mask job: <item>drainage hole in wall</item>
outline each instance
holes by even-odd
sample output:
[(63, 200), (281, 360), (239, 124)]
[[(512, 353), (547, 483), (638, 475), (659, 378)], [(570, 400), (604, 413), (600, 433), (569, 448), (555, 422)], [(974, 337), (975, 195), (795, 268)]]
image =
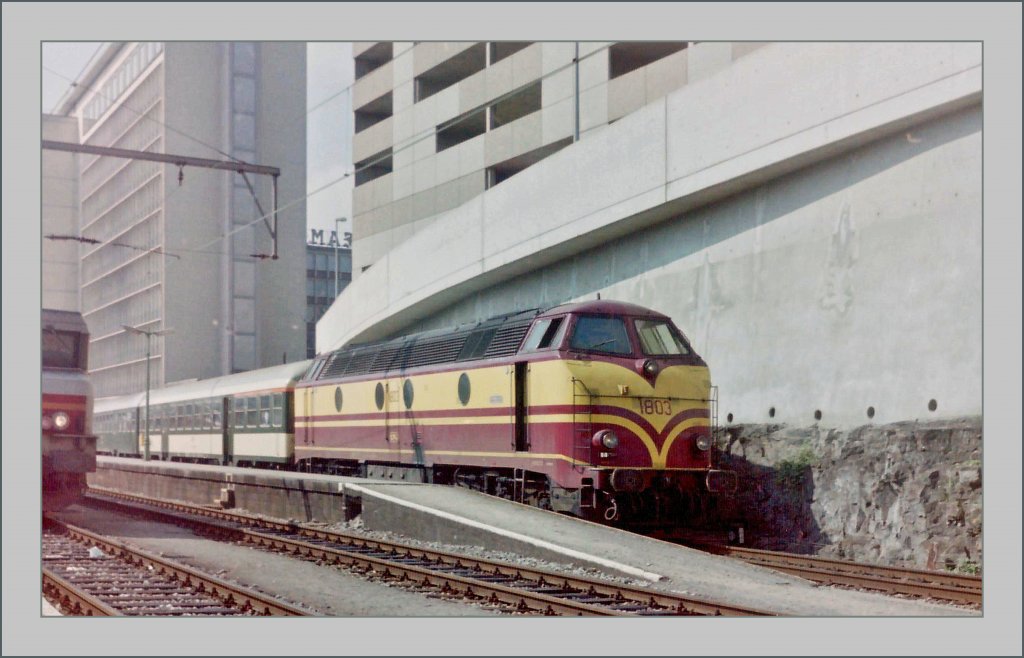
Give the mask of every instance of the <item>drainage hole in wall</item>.
[(772, 417), (772, 419), (775, 415), (775, 407), (771, 407), (769, 410), (769, 417)]
[(821, 420), (822, 416), (822, 412), (819, 410), (815, 410), (814, 415), (815, 420)]
[(727, 422), (732, 423), (734, 417), (732, 413), (730, 411), (727, 416)]
[(937, 408), (937, 402), (935, 399), (931, 399), (928, 404), (928, 407), (929, 411), (935, 411)]
[(867, 414), (868, 418), (873, 418), (875, 414), (875, 409), (872, 405), (867, 408)]

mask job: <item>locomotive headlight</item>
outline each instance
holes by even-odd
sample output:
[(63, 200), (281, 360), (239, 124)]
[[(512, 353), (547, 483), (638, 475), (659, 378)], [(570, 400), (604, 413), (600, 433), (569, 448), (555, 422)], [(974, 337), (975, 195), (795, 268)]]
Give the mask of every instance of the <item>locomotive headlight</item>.
[(53, 427), (53, 422), (50, 416), (44, 415), (42, 417), (42, 430), (49, 430)]
[(52, 417), (53, 426), (58, 430), (63, 430), (67, 428), (70, 422), (70, 419), (67, 413), (58, 410)]
[(657, 375), (658, 371), (658, 364), (653, 360), (649, 359), (644, 362), (643, 366), (643, 370), (646, 375), (653, 377)]
[(594, 437), (594, 441), (595, 446), (602, 447), (609, 450), (613, 450), (617, 448), (619, 444), (619, 438), (612, 430), (600, 430)]
[(711, 444), (710, 437), (706, 435), (702, 435), (697, 437), (696, 442), (695, 442), (698, 449), (702, 451), (705, 451), (709, 449)]

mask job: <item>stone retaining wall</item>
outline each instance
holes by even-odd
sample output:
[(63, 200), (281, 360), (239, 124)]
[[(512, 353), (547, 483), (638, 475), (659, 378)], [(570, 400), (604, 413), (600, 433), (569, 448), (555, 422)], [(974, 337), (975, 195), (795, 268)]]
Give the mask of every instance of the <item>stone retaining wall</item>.
[(888, 564), (976, 572), (982, 563), (982, 418), (976, 417), (923, 423), (907, 422), (837, 431), (819, 427), (797, 429), (779, 425), (744, 425), (723, 427), (720, 434), (721, 464), (739, 473), (740, 487), (735, 497), (725, 505), (727, 512), (745, 518), (752, 546)]

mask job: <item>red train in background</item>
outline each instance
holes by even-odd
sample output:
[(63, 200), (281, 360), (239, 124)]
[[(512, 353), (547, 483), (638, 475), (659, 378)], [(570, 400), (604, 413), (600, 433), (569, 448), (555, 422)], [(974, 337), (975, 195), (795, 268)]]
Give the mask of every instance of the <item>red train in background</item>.
[(42, 309), (41, 358), (41, 417), (42, 502), (44, 511), (59, 509), (72, 503), (80, 497), (86, 485), (86, 474), (96, 470), (96, 437), (92, 432), (93, 389), (87, 375), (87, 363), (89, 336), (87, 326), (78, 312)]

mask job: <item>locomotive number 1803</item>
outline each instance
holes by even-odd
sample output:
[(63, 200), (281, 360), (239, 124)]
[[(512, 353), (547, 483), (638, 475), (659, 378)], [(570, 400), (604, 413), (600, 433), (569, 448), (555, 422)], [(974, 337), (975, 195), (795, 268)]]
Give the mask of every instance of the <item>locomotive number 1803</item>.
[(667, 399), (645, 398), (637, 398), (636, 401), (639, 409), (642, 413), (647, 414), (672, 415), (671, 400)]

